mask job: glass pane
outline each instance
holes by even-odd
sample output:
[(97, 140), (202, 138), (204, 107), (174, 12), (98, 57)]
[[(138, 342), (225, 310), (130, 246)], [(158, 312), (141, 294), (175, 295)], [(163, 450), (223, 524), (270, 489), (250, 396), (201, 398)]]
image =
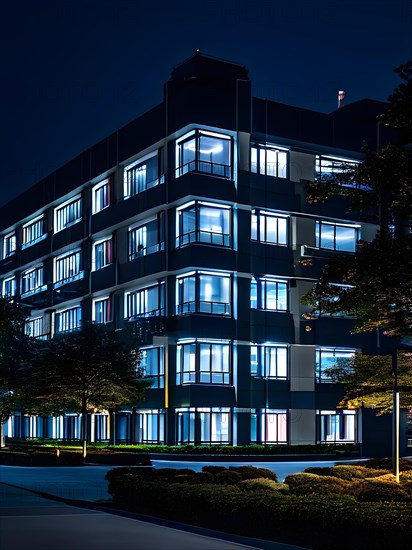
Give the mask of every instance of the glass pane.
[(286, 178), (287, 176), (287, 159), (288, 157), (287, 152), (278, 151), (278, 177), (282, 178)]
[(340, 226), (336, 226), (336, 250), (355, 252), (356, 244), (356, 228)]
[(273, 150), (268, 149), (267, 151), (266, 149), (266, 174), (269, 176), (277, 176), (277, 152)]
[(327, 249), (335, 249), (335, 232), (334, 234), (335, 226), (333, 225), (325, 224), (321, 224), (320, 247)]

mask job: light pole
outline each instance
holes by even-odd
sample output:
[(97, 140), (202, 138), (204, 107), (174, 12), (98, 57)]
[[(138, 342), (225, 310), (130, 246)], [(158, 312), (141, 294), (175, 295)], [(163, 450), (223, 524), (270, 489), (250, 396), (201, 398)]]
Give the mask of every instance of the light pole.
[(400, 452), (399, 445), (400, 447), (400, 406), (398, 382), (398, 348), (395, 348), (392, 352), (392, 374), (394, 378), (393, 391), (393, 408), (392, 412), (393, 420), (392, 443), (392, 466), (393, 474), (396, 478), (396, 480), (399, 484), (399, 474)]

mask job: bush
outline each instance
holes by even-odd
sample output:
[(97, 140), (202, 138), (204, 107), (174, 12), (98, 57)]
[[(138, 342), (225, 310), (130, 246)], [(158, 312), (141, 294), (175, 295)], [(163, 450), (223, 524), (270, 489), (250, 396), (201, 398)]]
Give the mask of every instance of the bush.
[(173, 468), (162, 468), (154, 470), (155, 475), (160, 477), (171, 478), (172, 478), (178, 475), (194, 475), (195, 473), (196, 472), (192, 469), (186, 468), (179, 469)]
[[(374, 459), (370, 459), (361, 463), (362, 467), (377, 469), (392, 470), (392, 458), (376, 458)], [(404, 458), (400, 458), (400, 471), (412, 471), (412, 462)]]
[(272, 471), (268, 469), (245, 465), (246, 466), (233, 467), (229, 467), (229, 471), (233, 471), (239, 473), (243, 480), (250, 479), (266, 478), (274, 481), (278, 481), (277, 475)]
[(283, 483), (277, 483), (276, 481), (266, 478), (257, 478), (255, 479), (249, 479), (243, 480), (237, 485), (240, 489), (251, 492), (256, 491), (273, 491), (285, 494), (289, 492), (289, 486)]
[(345, 480), (360, 479), (372, 478), (380, 476), (389, 473), (387, 470), (368, 468), (363, 466), (341, 465), (337, 465), (331, 468), (331, 475)]
[(385, 481), (377, 479), (365, 480), (354, 482), (350, 488), (350, 492), (354, 495), (359, 502), (412, 502), (412, 495), (396, 482), (390, 481)]
[(338, 478), (330, 476), (319, 476), (315, 474), (307, 473), (299, 473), (286, 476), (285, 482), (289, 487), (292, 494), (300, 495), (321, 494), (335, 493), (340, 494), (344, 494), (348, 489), (348, 482)]
[(214, 475), (223, 471), (227, 470), (227, 468), (223, 466), (206, 465), (202, 467), (202, 472), (206, 472), (210, 473)]
[(225, 469), (225, 470), (218, 473), (217, 473), (215, 477), (216, 483), (223, 485), (235, 485), (239, 483), (242, 479), (242, 477), (239, 473)]

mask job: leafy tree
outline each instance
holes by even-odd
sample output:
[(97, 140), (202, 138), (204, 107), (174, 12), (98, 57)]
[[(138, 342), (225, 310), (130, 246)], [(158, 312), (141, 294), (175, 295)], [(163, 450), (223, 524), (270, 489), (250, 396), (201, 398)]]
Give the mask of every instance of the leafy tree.
[(24, 322), (28, 315), (28, 310), (12, 300), (0, 296), (0, 445), (2, 448), (5, 444), (3, 429), (4, 422), (9, 418), (13, 409), (23, 398), (23, 388), (27, 388), (27, 378), (28, 368), (31, 360), (33, 347), (31, 339), (24, 334)]
[(41, 414), (59, 414), (69, 411), (82, 413), (82, 426), (83, 456), (86, 457), (87, 447), (87, 412), (115, 411), (122, 404), (131, 404), (144, 398), (145, 390), (151, 383), (143, 378), (143, 373), (139, 368), (140, 354), (129, 330), (116, 331), (106, 325), (86, 324), (81, 330), (56, 337), (43, 343), (37, 358), (32, 374), (37, 386), (34, 398), (31, 405), (32, 410)]
[[(325, 372), (335, 381), (340, 382), (344, 385), (344, 395), (338, 406), (347, 409), (359, 408), (363, 406), (375, 409), (379, 414), (392, 411), (393, 399), (394, 378), (392, 370), (392, 358), (387, 355), (366, 355), (359, 353), (349, 360), (339, 362)], [(412, 408), (412, 373), (411, 369), (412, 359), (412, 352), (400, 351), (398, 355), (397, 366), (397, 385), (400, 392), (400, 407), (405, 408)]]

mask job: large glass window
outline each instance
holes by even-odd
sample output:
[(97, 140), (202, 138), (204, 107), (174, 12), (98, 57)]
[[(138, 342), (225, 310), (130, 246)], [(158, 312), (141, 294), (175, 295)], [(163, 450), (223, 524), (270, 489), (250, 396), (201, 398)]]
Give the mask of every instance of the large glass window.
[(44, 267), (41, 265), (30, 269), (23, 272), (22, 277), (22, 294), (30, 294), (44, 290), (46, 286), (43, 287), (44, 275)]
[(153, 347), (140, 348), (141, 354), (141, 361), (139, 367), (143, 369), (145, 377), (152, 379), (153, 383), (151, 388), (164, 388), (164, 378), (165, 374), (164, 367), (164, 347), (158, 346), (151, 346)]
[(135, 439), (137, 443), (154, 444), (165, 444), (165, 414), (164, 410), (158, 409), (150, 409), (146, 410), (136, 410), (136, 428)]
[(124, 197), (125, 199), (158, 185), (164, 183), (164, 178), (162, 166), (163, 149), (161, 149), (141, 159), (140, 159), (125, 167), (124, 176)]
[(162, 211), (157, 216), (138, 225), (129, 228), (129, 260), (132, 260), (142, 256), (156, 252), (164, 249), (164, 215)]
[(320, 221), (316, 221), (315, 235), (317, 248), (350, 252), (355, 252), (358, 239), (359, 239), (359, 226), (338, 224)]
[(226, 384), (231, 384), (231, 373), (230, 344), (225, 341), (216, 341), (212, 342), (200, 341), (179, 343), (177, 347), (177, 365), (176, 372), (177, 376), (176, 381), (177, 385), (191, 383)]
[(56, 311), (55, 318), (55, 332), (58, 333), (69, 332), (81, 327), (82, 313), (80, 304), (76, 306)]
[(2, 293), (3, 297), (10, 298), (16, 295), (17, 289), (16, 280), (15, 276), (11, 277), (10, 277), (3, 280), (2, 289)]
[(83, 277), (83, 271), (80, 270), (81, 254), (80, 250), (64, 254), (54, 259), (54, 280), (55, 286), (60, 286), (69, 282), (77, 280)]
[(287, 444), (287, 411), (285, 410), (259, 409), (255, 411), (252, 410), (251, 417), (251, 442), (259, 444)]
[(253, 210), (251, 217), (251, 239), (259, 242), (278, 245), (288, 245), (288, 218), (284, 216), (280, 216), (276, 214), (260, 210)]
[(95, 214), (101, 211), (106, 208), (110, 205), (110, 178), (108, 178), (92, 187), (92, 213)]
[(179, 247), (194, 242), (230, 247), (231, 245), (231, 208), (227, 206), (198, 201), (194, 201), (177, 209), (176, 230), (176, 246)]
[(217, 445), (218, 444), (230, 444), (231, 440), (231, 412), (229, 408), (208, 408), (182, 408), (176, 409), (177, 431), (177, 440), (179, 445), (190, 444)]
[(159, 282), (159, 283), (143, 288), (125, 293), (125, 318), (129, 318), (147, 316), (156, 316), (165, 315), (165, 282)]
[(54, 232), (57, 232), (76, 223), (80, 221), (82, 216), (81, 201), (81, 197), (79, 196), (75, 198), (70, 200), (55, 208), (54, 213)]
[(286, 346), (268, 345), (251, 345), (251, 372), (252, 376), (276, 379), (285, 380), (288, 378), (288, 350)]
[(6, 258), (16, 252), (16, 235), (14, 232), (8, 234), (4, 236), (3, 241), (3, 258)]
[(276, 177), (283, 178), (287, 178), (288, 150), (283, 148), (267, 145), (252, 145), (251, 150), (251, 172)]
[(94, 322), (99, 324), (103, 324), (107, 323), (111, 321), (111, 303), (109, 295), (104, 297), (95, 299), (93, 301), (92, 318)]
[(25, 334), (34, 338), (44, 339), (47, 338), (47, 334), (45, 334), (44, 321), (43, 317), (37, 317), (35, 318), (27, 319), (25, 322)]
[(220, 315), (231, 315), (230, 275), (201, 272), (193, 272), (193, 273), (176, 278), (176, 314), (193, 313), (206, 313)]
[(231, 163), (232, 149), (232, 137), (223, 134), (201, 130), (194, 130), (176, 141), (176, 178), (190, 171), (196, 171), (230, 179), (232, 174)]
[(332, 368), (348, 365), (355, 354), (355, 349), (323, 348), (318, 348), (316, 351), (316, 378), (317, 382), (331, 382), (331, 378), (327, 371)]
[(93, 245), (92, 266), (92, 270), (95, 271), (104, 268), (112, 263), (112, 238), (110, 237), (95, 242)]
[(23, 226), (22, 247), (26, 247), (36, 243), (46, 236), (44, 230), (44, 219), (43, 215), (33, 220), (32, 220)]
[[(337, 157), (316, 155), (315, 168), (315, 180), (324, 182), (333, 181), (335, 182), (337, 178), (344, 173), (355, 168), (358, 163), (352, 159), (348, 159), (341, 157)], [(344, 183), (341, 181), (336, 181), (341, 185), (353, 187), (357, 187), (357, 184), (353, 183)]]
[(268, 278), (252, 278), (251, 283), (251, 308), (278, 311), (287, 311), (288, 307), (288, 286), (287, 282), (280, 280)]
[(318, 413), (318, 431), (319, 435), (318, 438), (321, 443), (357, 443), (357, 411), (351, 410), (344, 410), (337, 412), (336, 411), (320, 410)]

